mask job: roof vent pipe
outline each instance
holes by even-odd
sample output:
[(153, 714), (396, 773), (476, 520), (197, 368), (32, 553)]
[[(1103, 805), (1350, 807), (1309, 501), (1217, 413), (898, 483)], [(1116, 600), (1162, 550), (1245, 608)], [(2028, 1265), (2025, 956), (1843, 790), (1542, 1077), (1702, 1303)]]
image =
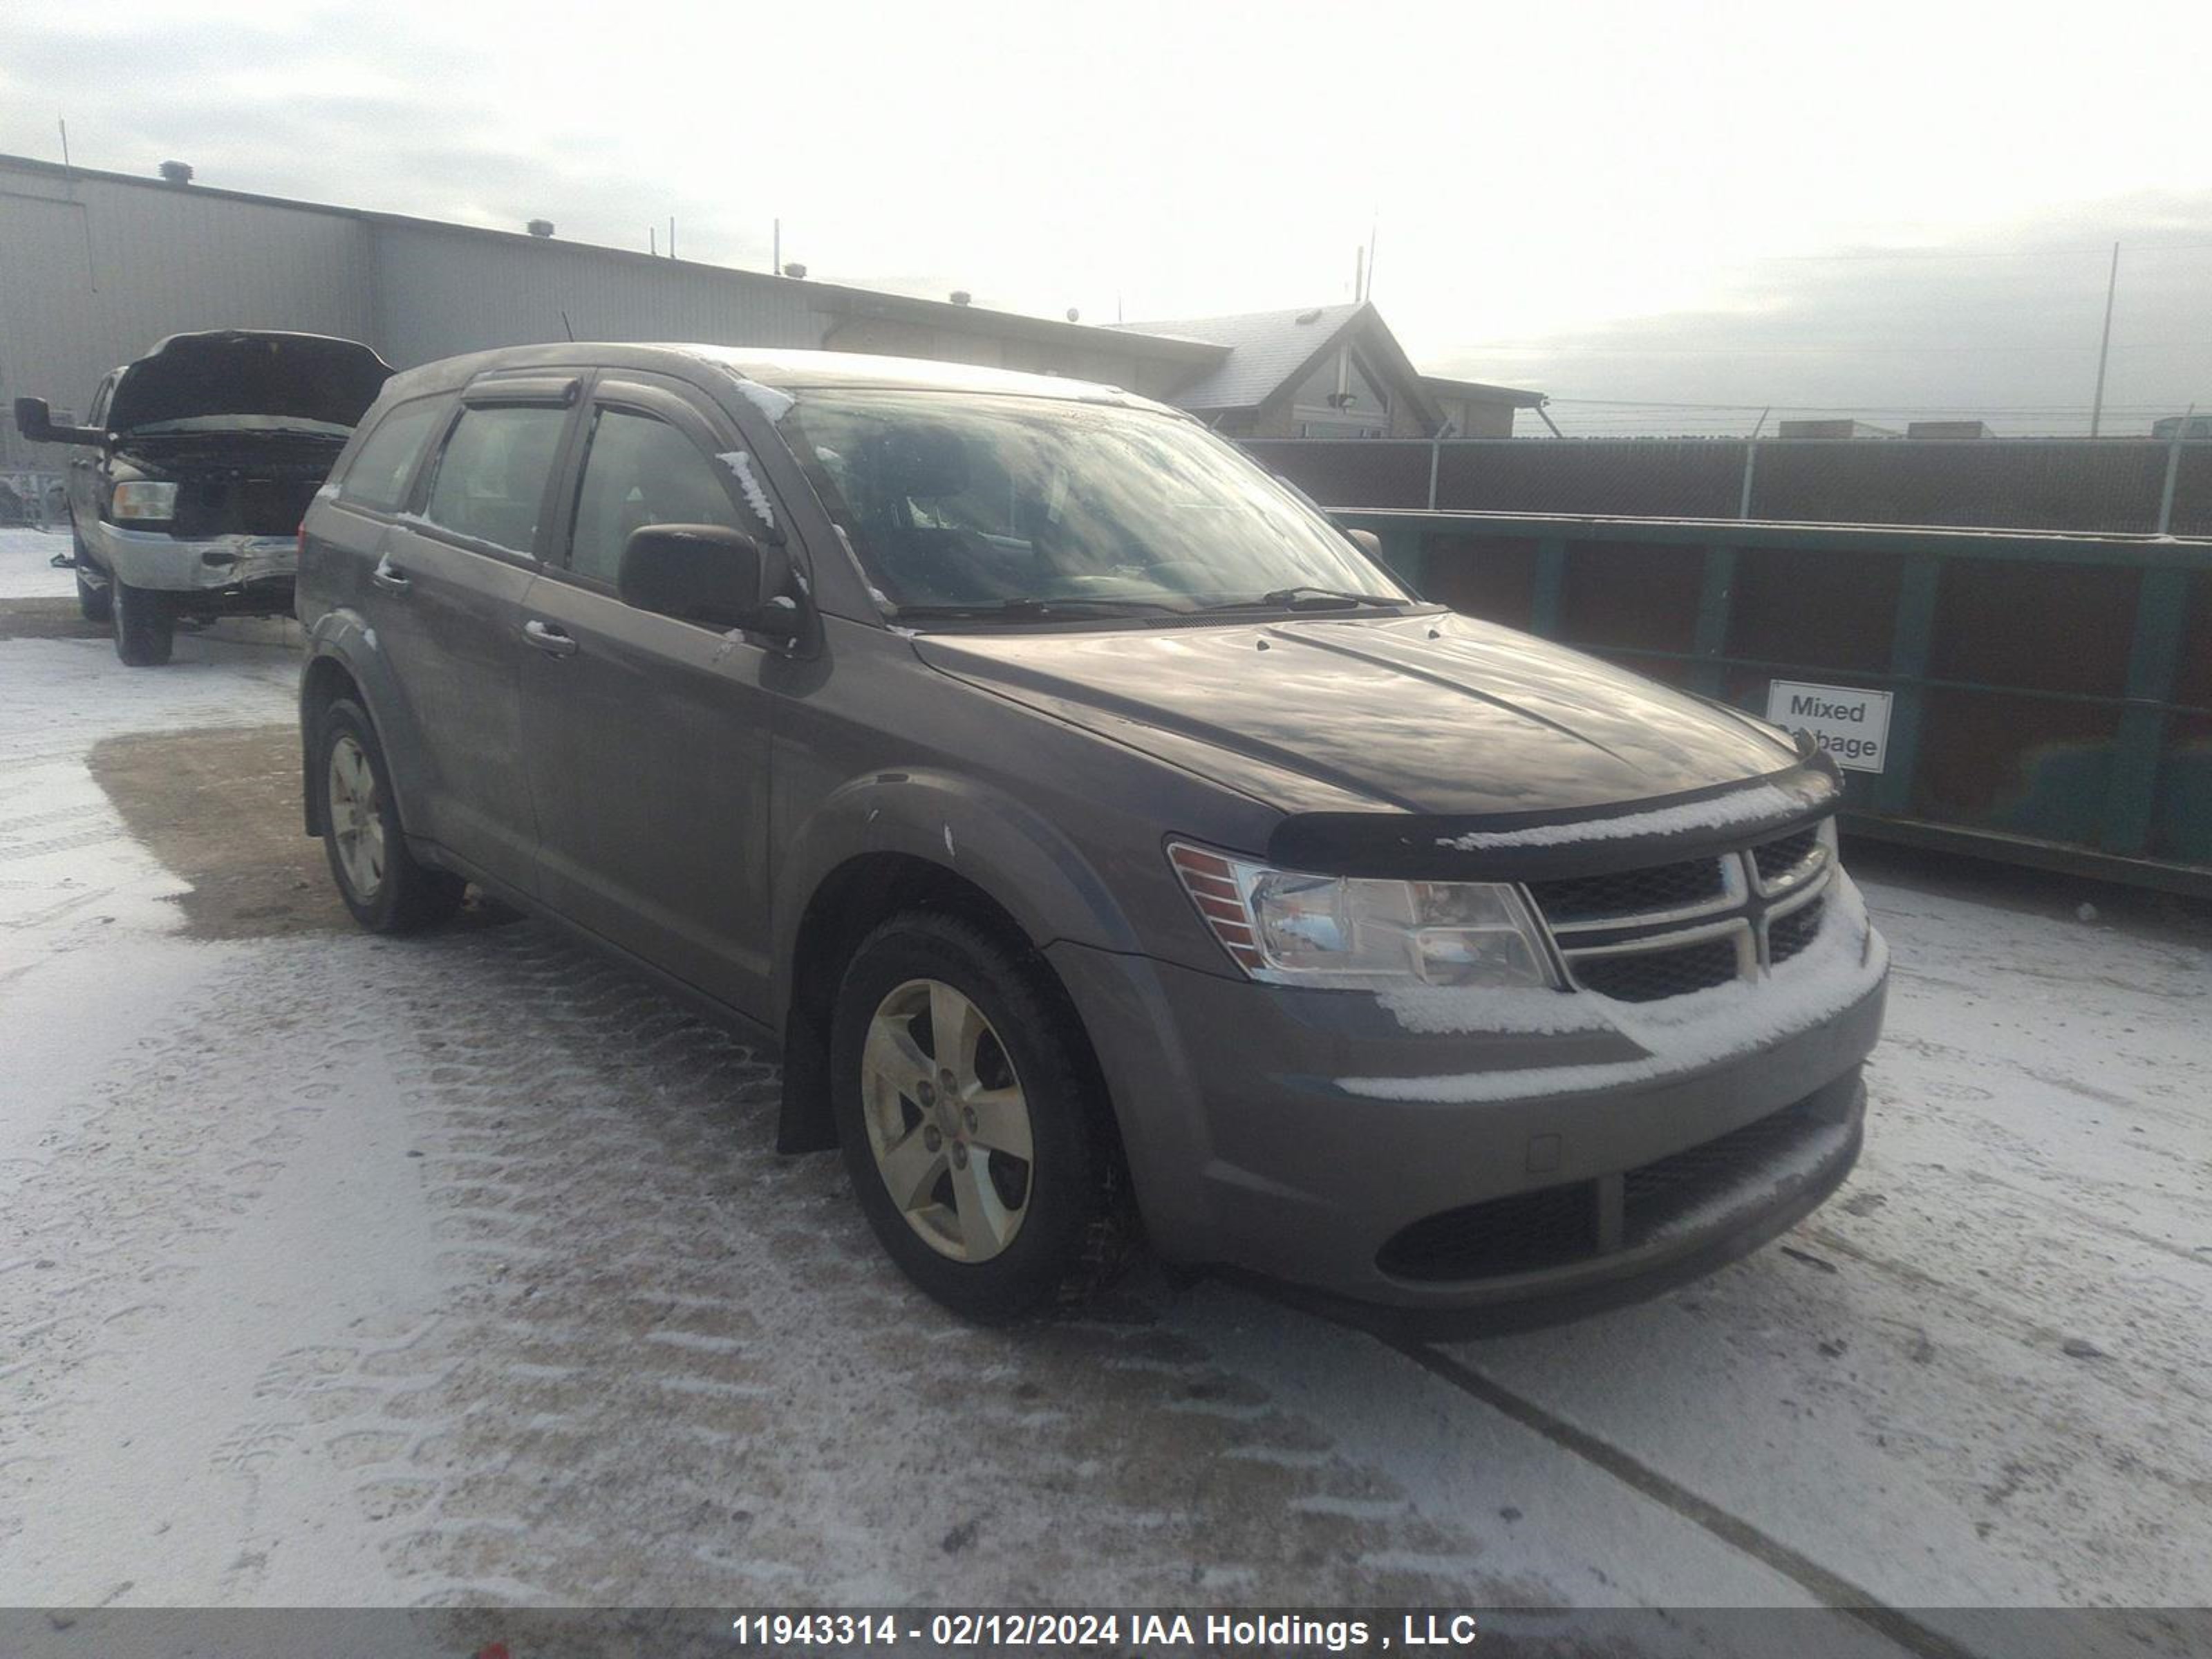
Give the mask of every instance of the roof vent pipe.
[(784, 275), (793, 279), (803, 279), (806, 276), (808, 268), (805, 263), (797, 261), (787, 262), (782, 268)]
[(188, 163), (173, 159), (160, 162), (158, 170), (160, 177), (172, 185), (189, 185), (194, 175), (194, 168)]
[(954, 290), (949, 295), (951, 304), (961, 306), (969, 306), (972, 301), (972, 295), (968, 290)]
[(526, 228), (531, 236), (547, 240), (553, 236), (555, 229), (553, 222), (542, 217), (528, 221)]

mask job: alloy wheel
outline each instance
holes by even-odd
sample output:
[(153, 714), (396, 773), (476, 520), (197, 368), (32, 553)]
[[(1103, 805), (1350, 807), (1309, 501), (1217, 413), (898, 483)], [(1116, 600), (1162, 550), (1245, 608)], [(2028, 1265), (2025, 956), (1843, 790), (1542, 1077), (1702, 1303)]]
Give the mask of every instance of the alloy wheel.
[(382, 887), (386, 871), (385, 835), (374, 769), (362, 745), (350, 733), (340, 732), (331, 744), (328, 763), (328, 823), (347, 882), (358, 901), (372, 901)]
[(1034, 1153), (1029, 1105), (1008, 1052), (988, 1019), (966, 994), (940, 980), (906, 981), (884, 998), (870, 1023), (860, 1061), (862, 1115), (875, 1165), (894, 1203), (915, 1231), (936, 1251), (955, 1261), (975, 1263), (994, 1258), (1012, 1244), (1028, 1212)]

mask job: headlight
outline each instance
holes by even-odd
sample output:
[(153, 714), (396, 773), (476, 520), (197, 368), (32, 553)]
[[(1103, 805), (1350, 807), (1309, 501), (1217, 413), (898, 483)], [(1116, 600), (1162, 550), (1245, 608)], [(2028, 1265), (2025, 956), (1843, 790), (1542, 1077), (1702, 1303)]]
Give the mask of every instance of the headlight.
[(109, 515), (112, 521), (167, 521), (172, 519), (179, 486), (173, 482), (122, 482), (113, 485)]
[(1340, 878), (1276, 870), (1175, 842), (1168, 854), (1187, 892), (1228, 955), (1256, 980), (1321, 988), (1385, 989), (1394, 985), (1556, 988), (1538, 927), (1518, 888), (1510, 884)]

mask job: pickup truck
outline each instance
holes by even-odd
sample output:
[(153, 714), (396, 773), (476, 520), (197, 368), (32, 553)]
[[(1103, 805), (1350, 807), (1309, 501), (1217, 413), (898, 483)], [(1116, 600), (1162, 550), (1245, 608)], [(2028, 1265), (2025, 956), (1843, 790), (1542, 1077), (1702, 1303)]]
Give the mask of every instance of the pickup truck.
[(298, 332), (228, 330), (172, 335), (100, 381), (82, 427), (56, 423), (46, 399), (17, 398), (15, 421), (27, 441), (79, 447), (66, 471), (72, 550), (54, 562), (75, 568), (80, 607), (87, 620), (111, 623), (118, 656), (129, 666), (167, 663), (178, 620), (291, 614), (300, 521), (361, 417), (394, 371), (373, 349), (357, 342)]

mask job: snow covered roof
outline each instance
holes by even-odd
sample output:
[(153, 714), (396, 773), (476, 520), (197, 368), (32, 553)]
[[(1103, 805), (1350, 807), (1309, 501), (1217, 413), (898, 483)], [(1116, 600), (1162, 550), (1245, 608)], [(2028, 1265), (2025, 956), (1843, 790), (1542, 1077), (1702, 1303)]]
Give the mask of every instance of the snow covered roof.
[(1228, 355), (1214, 367), (1175, 394), (1175, 402), (1188, 410), (1214, 410), (1257, 407), (1364, 313), (1374, 314), (1364, 301), (1335, 305), (1178, 320), (1107, 325), (1124, 331), (1186, 339), (1228, 348)]

